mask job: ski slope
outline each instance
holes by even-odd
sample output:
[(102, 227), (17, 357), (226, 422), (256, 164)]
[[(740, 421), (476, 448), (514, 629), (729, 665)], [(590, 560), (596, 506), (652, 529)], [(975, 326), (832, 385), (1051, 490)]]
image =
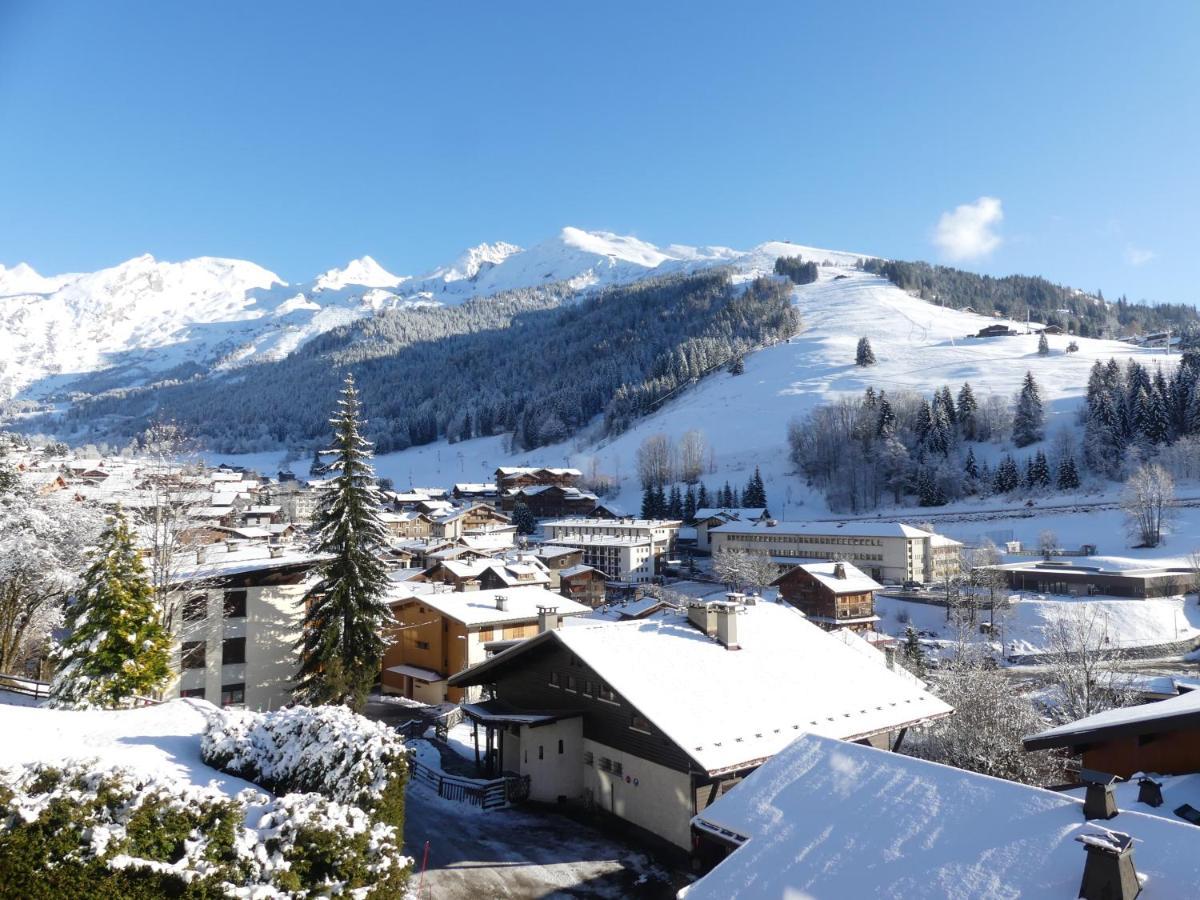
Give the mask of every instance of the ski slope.
[[(868, 385), (889, 391), (915, 391), (927, 394), (946, 383), (955, 391), (965, 381), (970, 382), (980, 403), (989, 394), (1014, 395), (1028, 370), (1034, 372), (1047, 412), (1047, 436), (1060, 427), (1074, 427), (1091, 365), (1098, 359), (1136, 357), (1147, 365), (1173, 366), (1176, 358), (1115, 341), (1049, 336), (1050, 356), (1037, 356), (1037, 335), (984, 339), (968, 337), (997, 319), (942, 307), (917, 299), (882, 279), (851, 268), (852, 254), (829, 254), (839, 265), (823, 266), (817, 283), (795, 288), (793, 297), (804, 324), (792, 340), (749, 354), (740, 377), (723, 372), (709, 376), (616, 438), (591, 441), (577, 439), (528, 452), (506, 453), (504, 438), (493, 437), (452, 444), (438, 443), (381, 457), (378, 469), (401, 485), (432, 485), (485, 480), (497, 465), (572, 465), (588, 472), (594, 459), (599, 470), (621, 478), (621, 492), (614, 502), (628, 512), (640, 506), (640, 487), (636, 475), (636, 449), (646, 437), (660, 432), (678, 440), (688, 429), (702, 430), (713, 450), (715, 469), (703, 478), (711, 489), (726, 482), (742, 487), (757, 465), (762, 468), (772, 512), (779, 518), (802, 519), (828, 513), (823, 499), (792, 476), (786, 440), (787, 421), (839, 396), (860, 395)], [(822, 251), (790, 245), (764, 245), (759, 252), (745, 256), (737, 266), (741, 278), (768, 273), (776, 257), (786, 251), (821, 260)], [(869, 337), (878, 363), (861, 369), (854, 364), (856, 345), (861, 336)], [(978, 457), (997, 456), (1004, 450), (996, 445), (975, 445)], [(1079, 345), (1078, 353), (1064, 352), (1071, 339)]]

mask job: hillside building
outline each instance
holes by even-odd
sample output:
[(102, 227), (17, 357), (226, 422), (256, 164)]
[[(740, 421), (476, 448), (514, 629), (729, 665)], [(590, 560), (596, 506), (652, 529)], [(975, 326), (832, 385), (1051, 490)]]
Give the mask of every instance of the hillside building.
[(851, 563), (838, 561), (797, 565), (790, 569), (772, 583), (779, 591), (781, 597), (806, 615), (808, 619), (826, 629), (847, 628), (857, 631), (868, 631), (879, 618), (874, 611), (874, 591), (883, 587)]
[(583, 550), (583, 564), (599, 570), (607, 579), (633, 583), (647, 583), (659, 576), (663, 566), (674, 550), (677, 536), (682, 523), (677, 520), (570, 518), (550, 521), (543, 524), (547, 544)]

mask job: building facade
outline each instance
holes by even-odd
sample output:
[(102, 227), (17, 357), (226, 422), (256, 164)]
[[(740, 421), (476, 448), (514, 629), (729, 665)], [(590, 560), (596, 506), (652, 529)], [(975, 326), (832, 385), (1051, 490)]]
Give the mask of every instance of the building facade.
[(583, 551), (582, 563), (599, 570), (607, 579), (635, 583), (649, 583), (660, 575), (662, 567), (673, 552), (681, 521), (675, 520), (568, 518), (543, 523), (547, 545), (576, 548)]

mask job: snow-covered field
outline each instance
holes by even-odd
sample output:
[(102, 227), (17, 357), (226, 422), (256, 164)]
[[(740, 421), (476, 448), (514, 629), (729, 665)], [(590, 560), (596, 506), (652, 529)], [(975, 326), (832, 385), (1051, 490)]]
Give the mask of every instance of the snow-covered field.
[(125, 766), (143, 775), (152, 775), (201, 787), (211, 787), (232, 798), (245, 789), (259, 789), (250, 782), (224, 774), (202, 762), (200, 753), (201, 737), (206, 723), (205, 702), (182, 699), (140, 709), (107, 711), (65, 711), (0, 703), (0, 733), (7, 735), (0, 743), (0, 767), (40, 763), (98, 760), (98, 768)]

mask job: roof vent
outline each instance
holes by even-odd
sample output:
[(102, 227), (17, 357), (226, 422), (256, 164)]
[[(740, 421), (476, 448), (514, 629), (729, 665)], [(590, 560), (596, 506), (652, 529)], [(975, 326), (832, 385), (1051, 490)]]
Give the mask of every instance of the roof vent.
[(737, 650), (741, 649), (738, 642), (737, 623), (737, 605), (731, 604), (715, 604), (716, 636), (719, 642), (729, 650)]
[(845, 565), (841, 562), (835, 562), (833, 570), (833, 578), (844, 580), (846, 577)]
[(1111, 819), (1118, 814), (1113, 786), (1120, 779), (1114, 775), (1084, 768), (1079, 771), (1079, 781), (1087, 786), (1083, 811), (1086, 819)]
[(708, 603), (697, 601), (688, 604), (687, 614), (689, 622), (706, 635), (710, 637), (716, 635), (716, 621), (715, 612)]
[(559, 629), (559, 617), (556, 606), (542, 606), (538, 605), (538, 633)]
[(1162, 783), (1148, 776), (1144, 776), (1139, 779), (1139, 790), (1137, 802), (1146, 804), (1152, 807), (1160, 807), (1164, 802), (1161, 789)]
[(270, 558), (279, 558), (283, 556), (284, 551), (284, 547), (280, 545), (274, 545), (268, 547)]
[(1140, 893), (1141, 887), (1136, 871), (1132, 854), (1133, 839), (1127, 834), (1105, 830), (1077, 835), (1074, 839), (1083, 844), (1087, 853), (1084, 871), (1078, 897), (1087, 900), (1134, 900)]
[(500, 611), (508, 611), (508, 599), (506, 595), (502, 594), (496, 594), (495, 599), (496, 609)]
[(778, 523), (776, 519), (770, 518), (772, 519), (767, 519), (765, 523), (767, 527), (772, 527), (770, 528), (776, 527)]

